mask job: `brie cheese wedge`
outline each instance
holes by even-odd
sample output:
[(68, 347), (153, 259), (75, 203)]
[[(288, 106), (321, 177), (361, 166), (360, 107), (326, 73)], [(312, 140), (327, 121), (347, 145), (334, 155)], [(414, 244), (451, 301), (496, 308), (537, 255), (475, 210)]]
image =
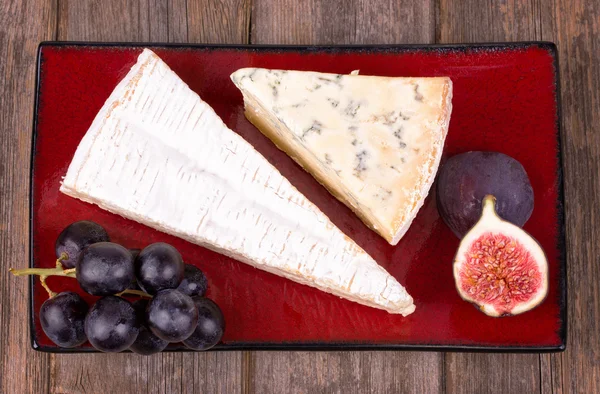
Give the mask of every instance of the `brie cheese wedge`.
[(94, 120), (78, 147), (60, 189), (63, 193), (97, 205), (104, 209), (226, 255), (255, 267), (365, 305), (404, 315), (414, 312), (413, 300), (400, 283), (380, 266), (362, 249), (342, 232), (246, 141), (228, 128), (210, 106), (194, 92), (154, 53), (146, 49), (126, 76), (116, 87)]
[(336, 197), (356, 213), (366, 224), (393, 245), (405, 234), (428, 194), (439, 164), (451, 114), (452, 83), (449, 78), (401, 78), (362, 76), (355, 73), (345, 75), (310, 72), (245, 68), (234, 72), (231, 77), (244, 96), (247, 117), (257, 128), (310, 173)]

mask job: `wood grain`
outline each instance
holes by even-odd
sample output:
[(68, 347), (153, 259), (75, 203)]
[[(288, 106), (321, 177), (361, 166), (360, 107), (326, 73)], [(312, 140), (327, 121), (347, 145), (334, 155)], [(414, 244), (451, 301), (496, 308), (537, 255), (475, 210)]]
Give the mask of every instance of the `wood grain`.
[(249, 386), (250, 392), (259, 393), (370, 393), (431, 393), (440, 392), (442, 387), (442, 359), (438, 354), (399, 352), (266, 352), (264, 353), (254, 353), (254, 374)]
[[(442, 355), (437, 353), (379, 352), (261, 352), (252, 354), (248, 375), (251, 392), (262, 393), (293, 393), (332, 392), (351, 393), (384, 392), (394, 393), (401, 392), (433, 393), (442, 391), (443, 377)], [(380, 2), (335, 0), (326, 2), (312, 1), (296, 1), (254, 0), (251, 42), (263, 44), (347, 44), (433, 42), (435, 33), (435, 8), (433, 2), (384, 1)]]
[(29, 154), (31, 147), (32, 106), (34, 98), (35, 64), (38, 41), (52, 39), (56, 17), (53, 1), (26, 0), (18, 2), (0, 2), (0, 75), (2, 79), (0, 86), (0, 370), (0, 393), (47, 392), (49, 388), (50, 355), (32, 351), (29, 337), (28, 310), (28, 280), (16, 278), (8, 273), (9, 266), (26, 267), (29, 258), (28, 247), (28, 202)]
[(466, 354), (447, 354), (445, 366), (446, 370), (446, 392), (451, 393), (529, 393), (540, 392), (540, 373), (539, 356), (534, 354), (526, 355), (470, 353)]
[(192, 393), (200, 392), (213, 393), (235, 393), (241, 391), (241, 358), (239, 353), (219, 352), (221, 353), (163, 353), (150, 357), (141, 356), (133, 354), (90, 354), (56, 355), (51, 388), (53, 392), (62, 393)]
[(251, 0), (188, 0), (187, 6), (189, 42), (212, 43), (244, 44), (248, 43), (250, 23), (251, 5)]
[(140, 40), (148, 42), (188, 42), (188, 36), (187, 5), (187, 0), (148, 0), (139, 2), (140, 19), (143, 21), (140, 26)]
[(148, 12), (142, 12), (145, 8), (140, 1), (135, 0), (113, 1), (91, 1), (69, 0), (58, 0), (58, 40), (79, 41), (142, 41), (146, 38), (142, 35), (150, 30), (144, 26), (149, 26)]
[(567, 349), (564, 354), (553, 356), (550, 361), (554, 392), (579, 393), (600, 393), (600, 208), (600, 103), (600, 1), (572, 0), (556, 0), (551, 11), (556, 23), (556, 29), (553, 33), (554, 37), (544, 36), (549, 39), (557, 39), (560, 53), (562, 104), (563, 114), (563, 149), (567, 228), (568, 273), (569, 293), (568, 316), (569, 320)]
[(543, 28), (549, 27), (542, 24), (550, 21), (543, 19), (541, 14), (548, 9), (544, 4), (544, 0), (511, 0), (483, 2), (476, 0), (457, 1), (447, 0), (439, 0), (438, 18), (436, 31), (437, 41), (441, 43), (501, 42), (512, 41), (540, 40)]
[(434, 41), (435, 27), (435, 12), (434, 1), (384, 0), (374, 2), (370, 0), (332, 0), (328, 1), (310, 0), (297, 1), (291, 0), (282, 1), (276, 0), (254, 0), (252, 19), (251, 42), (255, 44), (341, 44), (410, 43), (430, 43)]

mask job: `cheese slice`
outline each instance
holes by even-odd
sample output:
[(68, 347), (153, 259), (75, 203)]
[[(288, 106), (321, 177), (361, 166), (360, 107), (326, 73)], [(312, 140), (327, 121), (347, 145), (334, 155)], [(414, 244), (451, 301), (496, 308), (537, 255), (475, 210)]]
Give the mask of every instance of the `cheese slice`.
[(409, 227), (426, 198), (438, 168), (451, 114), (452, 81), (448, 78), (398, 78), (370, 76), (329, 74), (324, 73), (246, 68), (234, 72), (231, 77), (244, 96), (247, 118), (280, 148), (309, 172), (336, 197), (356, 213), (366, 224), (393, 245), (397, 244)]
[(63, 193), (97, 205), (104, 209), (213, 250), (258, 268), (362, 304), (405, 315), (414, 311), (413, 300), (400, 283), (380, 266), (362, 249), (342, 232), (246, 141), (227, 127), (209, 105), (187, 86), (162, 60), (149, 50), (144, 50), (137, 62), (109, 97), (80, 143), (60, 188)]

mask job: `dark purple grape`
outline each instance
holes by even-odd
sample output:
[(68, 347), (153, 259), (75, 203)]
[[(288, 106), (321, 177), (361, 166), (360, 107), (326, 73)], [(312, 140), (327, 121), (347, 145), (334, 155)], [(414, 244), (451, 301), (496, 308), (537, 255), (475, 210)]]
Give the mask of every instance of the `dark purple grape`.
[(139, 325), (135, 310), (131, 304), (125, 299), (115, 296), (108, 296), (100, 298), (90, 310), (85, 320), (85, 332), (90, 343), (97, 349), (104, 352), (119, 352), (128, 348), (133, 344), (137, 337), (139, 332)]
[(134, 278), (128, 288), (129, 290), (133, 290), (142, 291), (138, 284), (136, 279)]
[(183, 341), (184, 345), (195, 350), (208, 350), (217, 344), (222, 338), (225, 328), (225, 322), (223, 314), (218, 305), (208, 298), (198, 297), (194, 297), (194, 302), (198, 312), (198, 323), (195, 330), (188, 338)]
[(180, 253), (171, 245), (164, 243), (154, 243), (143, 249), (138, 256), (135, 262), (135, 274), (140, 288), (149, 294), (154, 295), (159, 291), (165, 289), (174, 289), (178, 287), (182, 280), (184, 275), (184, 264)]
[(531, 215), (534, 207), (534, 198), (532, 186), (524, 168), (518, 161), (511, 157), (498, 152), (489, 152), (473, 151), (451, 157), (441, 168), (437, 182), (437, 204), (440, 215), (453, 232), (461, 239), (482, 215), (482, 200), (487, 195), (493, 195), (496, 199), (496, 210), (500, 217), (520, 227), (524, 225)]
[[(135, 290), (141, 290), (137, 282), (137, 277), (136, 279), (134, 275), (134, 278), (128, 289)], [(130, 248), (129, 250), (132, 255), (134, 261), (135, 263), (135, 260), (141, 251), (141, 249), (134, 248)]]
[(89, 245), (99, 242), (106, 242), (110, 241), (108, 234), (103, 227), (96, 223), (89, 221), (78, 221), (68, 226), (61, 232), (56, 241), (55, 246), (56, 257), (60, 259), (63, 253), (68, 257), (60, 261), (65, 268), (74, 268), (83, 249)]
[(81, 288), (89, 294), (102, 296), (116, 294), (128, 288), (135, 277), (133, 260), (130, 252), (122, 246), (115, 243), (105, 242), (101, 242), (89, 246), (82, 252), (80, 259), (77, 265), (76, 276)]
[(87, 339), (84, 328), (84, 323), (86, 315), (88, 311), (88, 305), (79, 295), (73, 292), (62, 292), (47, 300), (42, 304), (39, 315), (42, 328), (45, 334), (57, 345), (64, 348), (70, 348), (78, 346), (84, 343)]
[(149, 300), (147, 299), (141, 299), (134, 302), (133, 306), (136, 312), (139, 326), (139, 333), (134, 343), (128, 348), (137, 354), (146, 355), (151, 355), (160, 352), (166, 348), (169, 342), (159, 338), (151, 332), (147, 325), (146, 316), (146, 311)]
[(137, 248), (129, 248), (130, 253), (131, 253), (134, 260), (135, 260), (140, 253), (141, 251), (141, 249)]
[(191, 297), (188, 296), (175, 289), (165, 289), (156, 294), (147, 307), (147, 314), (146, 316), (149, 328), (158, 337), (169, 342), (179, 342), (185, 339), (191, 335), (195, 328), (198, 320), (198, 312)]
[(133, 302), (132, 305), (133, 306), (136, 313), (136, 318), (137, 318), (140, 325), (145, 324), (146, 320), (146, 313), (147, 307), (150, 301), (150, 299), (146, 298), (140, 298)]
[(180, 284), (177, 289), (183, 293), (188, 295), (192, 297), (197, 296), (203, 296), (206, 292), (208, 285), (207, 278), (200, 269), (194, 266), (189, 264), (185, 264), (184, 278)]

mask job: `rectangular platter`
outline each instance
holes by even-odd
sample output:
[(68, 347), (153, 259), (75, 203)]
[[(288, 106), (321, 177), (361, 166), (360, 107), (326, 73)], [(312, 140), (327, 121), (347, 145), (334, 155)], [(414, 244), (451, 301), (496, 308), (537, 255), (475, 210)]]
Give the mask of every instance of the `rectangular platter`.
[[(566, 281), (562, 170), (561, 165), (558, 63), (555, 44), (541, 42), (496, 44), (307, 47), (78, 43), (48, 42), (39, 46), (32, 149), (30, 267), (48, 267), (55, 265), (54, 242), (62, 229), (76, 220), (93, 220), (106, 228), (112, 240), (134, 249), (161, 240), (177, 247), (186, 262), (199, 266), (209, 278), (208, 296), (221, 306), (228, 326), (218, 350), (262, 349), (313, 350), (403, 349), (412, 350), (530, 352), (564, 351), (566, 334)], [(486, 316), (460, 298), (454, 286), (452, 263), (459, 241), (440, 218), (436, 207), (435, 184), (405, 237), (394, 247), (366, 227), (358, 218), (248, 122), (243, 113), (242, 97), (228, 77), (242, 66), (319, 71), (345, 74), (358, 69), (363, 75), (424, 77), (449, 75), (454, 85), (453, 111), (442, 162), (453, 155), (472, 150), (500, 151), (521, 161), (529, 176), (535, 193), (535, 209), (524, 229), (540, 242), (549, 259), (549, 293), (542, 305), (517, 317), (494, 318)], [(228, 126), (247, 140), (342, 230), (396, 277), (415, 299), (416, 312), (406, 317), (363, 306), (253, 268), (185, 241), (154, 230), (58, 192), (60, 184), (78, 144), (111, 91), (131, 67), (144, 47), (151, 48), (195, 91), (212, 107)], [(47, 296), (37, 279), (31, 279), (31, 336), (34, 349), (52, 352), (95, 352), (88, 343), (77, 349), (62, 349), (53, 344), (42, 332), (37, 312)], [(84, 295), (74, 279), (50, 277), (47, 284), (55, 291), (72, 290)], [(183, 350), (178, 345), (168, 349)]]

